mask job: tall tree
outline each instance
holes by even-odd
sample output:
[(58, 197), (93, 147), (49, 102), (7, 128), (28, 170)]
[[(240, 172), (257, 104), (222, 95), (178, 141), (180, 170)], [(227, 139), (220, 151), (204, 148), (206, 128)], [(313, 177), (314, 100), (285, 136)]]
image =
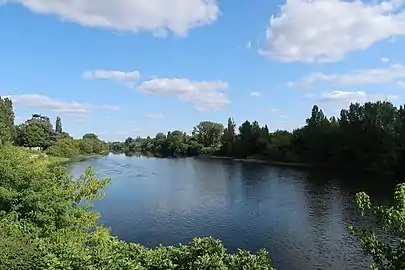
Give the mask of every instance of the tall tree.
[(205, 147), (219, 147), (220, 142), (222, 133), (223, 133), (224, 128), (222, 124), (209, 121), (203, 121), (198, 124), (198, 125), (194, 127), (193, 131), (193, 135), (196, 136), (198, 142), (202, 144)]
[(60, 117), (57, 117), (55, 125), (55, 131), (60, 134), (64, 131), (62, 129), (62, 125), (61, 118)]
[(223, 135), (221, 141), (222, 142), (221, 149), (221, 153), (226, 156), (233, 156), (235, 151), (235, 144), (236, 136), (235, 132), (236, 126), (233, 119), (229, 117), (228, 120), (227, 126), (224, 130)]
[(6, 98), (2, 99), (0, 96), (0, 143), (9, 142), (13, 141), (14, 137), (15, 137), (14, 114), (12, 101), (8, 98)]

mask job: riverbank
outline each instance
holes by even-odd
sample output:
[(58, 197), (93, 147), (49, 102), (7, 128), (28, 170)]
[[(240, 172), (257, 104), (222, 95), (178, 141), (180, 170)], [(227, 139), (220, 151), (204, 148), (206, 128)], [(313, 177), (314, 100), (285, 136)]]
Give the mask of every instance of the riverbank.
[(51, 163), (68, 164), (66, 163), (79, 162), (84, 161), (88, 159), (95, 158), (103, 156), (103, 154), (98, 155), (94, 154), (88, 155), (81, 155), (68, 158), (66, 157), (62, 157), (49, 155), (44, 152), (45, 151), (37, 150), (32, 150), (22, 147), (17, 147), (15, 148), (19, 149), (28, 154), (29, 159), (46, 159)]
[(339, 173), (358, 173), (362, 174), (378, 176), (379, 177), (384, 176), (392, 178), (395, 178), (395, 173), (391, 171), (385, 171), (378, 168), (368, 168), (348, 167), (330, 166), (319, 164), (300, 163), (288, 162), (279, 162), (264, 160), (256, 158), (247, 158), (243, 159), (230, 157), (217, 156), (202, 155), (194, 157), (197, 159), (208, 159), (223, 160), (227, 160), (235, 162), (249, 163), (264, 164), (284, 167), (306, 169), (317, 169), (325, 171), (331, 171)]
[(319, 166), (305, 163), (296, 163), (282, 162), (278, 162), (263, 160), (255, 158), (248, 158), (242, 159), (230, 157), (214, 156), (205, 156), (201, 155), (194, 158), (201, 159), (215, 159), (228, 160), (236, 162), (255, 163), (262, 164), (266, 164), (273, 165), (290, 167), (301, 168), (316, 168), (321, 166)]

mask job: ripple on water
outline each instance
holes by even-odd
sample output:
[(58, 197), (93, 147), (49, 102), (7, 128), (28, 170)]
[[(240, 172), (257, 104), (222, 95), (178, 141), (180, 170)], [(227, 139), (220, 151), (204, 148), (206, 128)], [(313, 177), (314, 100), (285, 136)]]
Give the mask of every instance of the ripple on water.
[(88, 166), (95, 167), (100, 177), (107, 177), (113, 180), (107, 188), (107, 197), (95, 203), (95, 208), (101, 212), (101, 223), (112, 228), (112, 233), (123, 240), (137, 242), (152, 247), (159, 244), (172, 245), (187, 243), (195, 236), (213, 236), (221, 239), (231, 253), (239, 248), (248, 249), (254, 252), (262, 248), (268, 249), (275, 267), (280, 270), (300, 269), (304, 270), (323, 269), (337, 270), (346, 269), (365, 269), (368, 262), (364, 258), (355, 239), (347, 232), (346, 227), (351, 224), (356, 224), (356, 214), (354, 204), (354, 193), (359, 190), (338, 178), (322, 174), (293, 169), (272, 167), (261, 164), (245, 164), (219, 160), (213, 161), (190, 159), (162, 159), (115, 156), (110, 156), (96, 160), (88, 160), (81, 163), (75, 163), (71, 169), (73, 174), (78, 174)]

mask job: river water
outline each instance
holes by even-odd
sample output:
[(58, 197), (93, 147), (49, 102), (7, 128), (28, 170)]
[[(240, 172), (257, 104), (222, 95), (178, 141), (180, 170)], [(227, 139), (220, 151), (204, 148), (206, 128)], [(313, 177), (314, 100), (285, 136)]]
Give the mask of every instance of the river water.
[(222, 160), (184, 159), (161, 159), (141, 157), (126, 157), (122, 155), (109, 155), (69, 165), (74, 176), (81, 174), (89, 166), (96, 169), (98, 176), (113, 179), (106, 190), (108, 196), (95, 203), (95, 207), (101, 214), (101, 224), (112, 228), (112, 234), (123, 240), (140, 243), (152, 248), (159, 244), (170, 245), (187, 244), (193, 237), (211, 236), (221, 239), (229, 251), (233, 252), (239, 248), (255, 252), (261, 248), (266, 248), (270, 253), (273, 266), (280, 270), (347, 269), (366, 269), (369, 262), (364, 256), (354, 238), (347, 232), (346, 227), (351, 224), (357, 224), (358, 215), (354, 205), (354, 194), (366, 186), (366, 190), (378, 201), (383, 201), (388, 197), (391, 190), (386, 187), (367, 187), (367, 180), (357, 176), (336, 177), (320, 172), (314, 173), (302, 170), (258, 164), (235, 162)]

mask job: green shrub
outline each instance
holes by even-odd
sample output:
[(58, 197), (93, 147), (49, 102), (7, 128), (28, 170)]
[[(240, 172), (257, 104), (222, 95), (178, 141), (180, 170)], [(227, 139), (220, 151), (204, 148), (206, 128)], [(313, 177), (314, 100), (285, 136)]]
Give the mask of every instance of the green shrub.
[[(373, 261), (371, 268), (377, 270), (377, 269), (388, 270), (400, 270), (405, 269), (405, 184), (398, 184), (395, 190), (394, 197), (394, 205), (390, 207), (384, 206), (373, 206), (369, 196), (364, 192), (356, 193), (356, 198), (357, 204), (362, 216), (370, 215), (377, 224), (379, 228), (374, 228), (369, 226), (359, 229), (350, 226), (348, 230), (358, 238), (365, 254), (372, 257)], [(379, 236), (378, 231), (388, 232), (394, 239), (389, 239)]]
[(88, 270), (151, 269), (206, 270), (217, 269), (271, 269), (268, 256), (264, 250), (255, 255), (245, 251), (238, 251), (235, 255), (228, 254), (220, 241), (212, 238), (195, 238), (189, 246), (169, 247), (160, 246), (154, 249), (149, 249), (137, 244), (124, 242), (110, 236), (109, 230), (97, 225), (99, 214), (93, 211), (89, 202), (103, 197), (102, 189), (109, 183), (109, 179), (97, 180), (94, 171), (88, 169), (78, 180), (72, 181), (65, 168), (50, 162), (48, 158), (29, 159), (28, 154), (19, 149), (11, 147), (1, 147), (0, 152), (0, 269), (12, 270), (17, 269), (84, 269)]
[(52, 146), (47, 149), (46, 153), (49, 155), (70, 158), (79, 155), (80, 153), (79, 143), (76, 140), (72, 139), (60, 139)]

